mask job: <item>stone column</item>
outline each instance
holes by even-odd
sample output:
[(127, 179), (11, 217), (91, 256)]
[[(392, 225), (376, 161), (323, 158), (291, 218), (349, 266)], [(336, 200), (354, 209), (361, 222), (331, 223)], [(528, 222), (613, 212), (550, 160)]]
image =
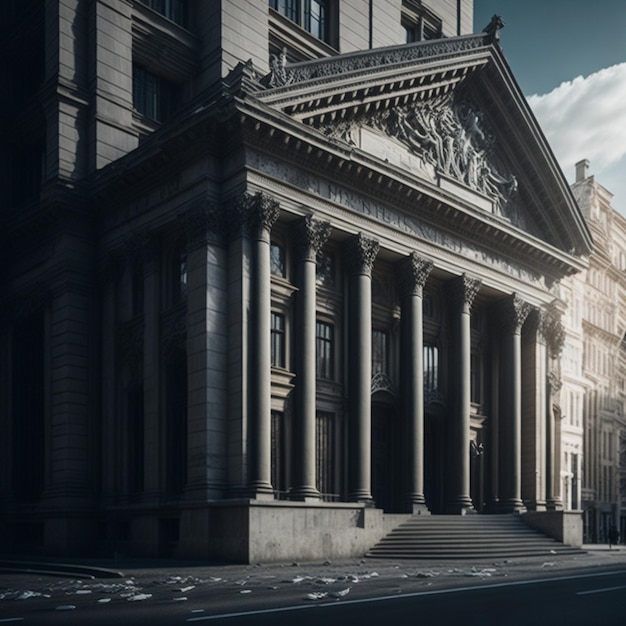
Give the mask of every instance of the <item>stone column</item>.
[(516, 293), (503, 302), (502, 309), (504, 334), (503, 341), (503, 390), (500, 417), (500, 477), (500, 507), (502, 511), (511, 512), (525, 510), (521, 495), (521, 427), (522, 405), (521, 344), (521, 329), (530, 310), (530, 305), (519, 298)]
[(350, 500), (373, 504), (371, 492), (371, 302), (371, 272), (379, 247), (378, 242), (367, 238), (360, 233), (347, 240), (345, 250), (345, 263), (349, 277), (350, 299), (349, 304), (348, 341), (348, 390), (349, 412), (348, 437), (349, 458), (348, 479), (348, 496)]
[(252, 196), (246, 194), (238, 205), (248, 231), (251, 248), (250, 283), (250, 365), (249, 378), (250, 382), (248, 399), (249, 431), (248, 443), (249, 451), (248, 480), (249, 493), (252, 497), (261, 498), (273, 497), (273, 489), (271, 483), (271, 323), (270, 231), (279, 214), (279, 206), (276, 200), (260, 192)]
[(544, 331), (546, 340), (548, 357), (547, 391), (546, 466), (546, 509), (551, 510), (563, 510), (560, 476), (561, 466), (560, 433), (561, 410), (560, 405), (560, 392), (562, 385), (559, 368), (559, 359), (565, 337), (560, 315), (552, 306), (545, 311), (544, 322)]
[(541, 310), (536, 309), (530, 313), (526, 323), (522, 347), (523, 389), (522, 400), (522, 498), (528, 509), (540, 511), (546, 509), (546, 410), (547, 406), (546, 383), (546, 374), (547, 356), (544, 329), (544, 316)]
[(464, 274), (450, 281), (449, 291), (453, 320), (453, 340), (454, 352), (451, 363), (454, 383), (452, 412), (450, 416), (449, 443), (449, 471), (448, 494), (446, 507), (449, 513), (463, 514), (474, 509), (470, 495), (470, 430), (471, 384), (470, 380), (471, 354), (470, 314), (472, 304), (479, 290), (481, 282)]
[(408, 511), (414, 513), (428, 513), (424, 495), (424, 412), (423, 339), (423, 319), (422, 302), (423, 288), (432, 269), (432, 262), (420, 258), (415, 252), (398, 263), (399, 286), (401, 299), (400, 376), (400, 390), (403, 432), (406, 438), (404, 448), (406, 456), (403, 460), (403, 471), (407, 478), (404, 502)]
[(330, 224), (316, 220), (309, 215), (297, 223), (294, 229), (297, 264), (297, 273), (296, 282), (298, 289), (296, 297), (295, 367), (296, 379), (295, 400), (294, 441), (294, 484), (290, 494), (292, 499), (305, 501), (311, 499), (319, 499), (320, 495), (316, 485), (316, 294), (316, 256), (323, 246), (330, 233)]

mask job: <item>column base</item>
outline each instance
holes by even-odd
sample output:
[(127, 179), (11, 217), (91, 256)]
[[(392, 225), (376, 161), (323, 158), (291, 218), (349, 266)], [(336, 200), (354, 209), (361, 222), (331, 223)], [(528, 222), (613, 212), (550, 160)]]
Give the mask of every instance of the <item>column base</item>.
[(364, 492), (354, 492), (348, 495), (348, 502), (353, 502), (365, 504), (369, 508), (375, 508), (376, 504), (373, 498), (370, 493)]
[(402, 508), (403, 512), (410, 513), (414, 515), (430, 515), (430, 512), (423, 497), (417, 496), (412, 494), (404, 499), (402, 503)]
[(551, 511), (562, 511), (564, 508), (563, 503), (560, 498), (550, 498), (546, 500), (546, 510)]
[(523, 513), (527, 510), (523, 502), (519, 499), (505, 499), (499, 501), (498, 512), (503, 513)]
[(305, 487), (301, 487), (292, 489), (289, 493), (289, 499), (293, 501), (308, 502), (319, 502), (321, 498), (321, 495), (318, 490), (312, 487), (303, 486)]
[(271, 500), (275, 499), (274, 491), (270, 483), (259, 482), (250, 484), (246, 490), (246, 494), (249, 498), (257, 500)]
[(471, 499), (465, 496), (459, 496), (459, 497), (448, 502), (445, 507), (445, 510), (447, 514), (459, 515), (476, 514), (476, 510), (474, 508), (473, 503)]

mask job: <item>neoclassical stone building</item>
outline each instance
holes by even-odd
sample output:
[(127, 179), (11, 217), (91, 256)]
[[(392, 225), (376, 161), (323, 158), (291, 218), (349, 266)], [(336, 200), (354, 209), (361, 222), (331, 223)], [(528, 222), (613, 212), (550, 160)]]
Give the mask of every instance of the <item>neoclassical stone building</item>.
[[(28, 59), (42, 71), (34, 87), (18, 74), (13, 124), (4, 123), (3, 291), (1, 346), (0, 499), (3, 544), (60, 553), (101, 550), (250, 561), (359, 555), (409, 514), (500, 513), (561, 510), (558, 416), (562, 338), (560, 280), (584, 268), (592, 240), (576, 202), (498, 46), (500, 21), (473, 35), (472, 2), (390, 0), (368, 4), (351, 0), (276, 2), (141, 2), (137, 0), (61, 0), (26, 4), (6, 17), (14, 34), (26, 19), (32, 29)], [(16, 34), (4, 36), (6, 46), (26, 54), (27, 44)], [(22, 178), (11, 166), (23, 162), (30, 165)], [(16, 141), (18, 129), (28, 130), (29, 143)]]

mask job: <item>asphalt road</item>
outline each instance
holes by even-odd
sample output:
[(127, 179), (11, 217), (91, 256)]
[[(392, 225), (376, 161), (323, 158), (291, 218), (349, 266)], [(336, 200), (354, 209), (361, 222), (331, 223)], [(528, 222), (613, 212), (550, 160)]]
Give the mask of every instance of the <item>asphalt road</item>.
[(247, 566), (178, 570), (169, 569), (136, 571), (124, 578), (81, 580), (20, 576), (0, 576), (0, 624), (51, 625), (125, 626), (242, 625), (315, 625), (354, 624), (359, 626), (409, 624), (504, 626), (554, 624), (595, 626), (624, 623), (626, 612), (626, 552), (601, 562), (585, 556), (567, 561), (538, 559), (471, 564), (380, 563), (364, 561), (339, 565)]

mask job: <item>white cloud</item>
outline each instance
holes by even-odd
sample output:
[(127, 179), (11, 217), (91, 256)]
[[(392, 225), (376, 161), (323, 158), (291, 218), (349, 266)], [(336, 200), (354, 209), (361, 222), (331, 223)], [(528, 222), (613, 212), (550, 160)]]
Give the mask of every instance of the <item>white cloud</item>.
[[(572, 180), (574, 173), (574, 164), (581, 159), (590, 159), (590, 174), (595, 175), (597, 181), (614, 194), (613, 207), (626, 207), (626, 176), (615, 176), (616, 165), (621, 170), (626, 160), (621, 161), (626, 154), (626, 62), (600, 70), (586, 77), (580, 76), (571, 81), (565, 82), (548, 94), (528, 96), (528, 101), (568, 180)], [(602, 171), (611, 172), (610, 180), (602, 180)], [(618, 187), (609, 187), (615, 182)]]

